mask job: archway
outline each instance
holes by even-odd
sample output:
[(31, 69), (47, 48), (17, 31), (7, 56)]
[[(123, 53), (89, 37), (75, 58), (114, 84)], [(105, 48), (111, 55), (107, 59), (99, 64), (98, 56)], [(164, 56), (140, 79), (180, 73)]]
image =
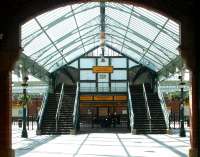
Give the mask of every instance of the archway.
[[(10, 109), (10, 94), (11, 94), (9, 86), (10, 84), (9, 72), (12, 68), (13, 65), (16, 60), (20, 50), (19, 48), (20, 44), (20, 34), (19, 27), (20, 29), (20, 24), (25, 22), (29, 18), (47, 10), (58, 7), (63, 5), (75, 3), (76, 2), (66, 2), (62, 1), (56, 2), (43, 1), (41, 2), (21, 2), (20, 4), (16, 2), (16, 5), (13, 4), (13, 10), (8, 13), (5, 9), (1, 9), (3, 14), (1, 29), (2, 30), (0, 48), (2, 61), (0, 70), (1, 72), (1, 77), (0, 81), (1, 85), (1, 93), (0, 97), (2, 101), (1, 110), (1, 115), (3, 115), (4, 119), (1, 123), (1, 137), (4, 137), (1, 142), (1, 146), (4, 156), (10, 156), (11, 144), (10, 124), (10, 112), (9, 107)], [(193, 4), (181, 3), (179, 8), (173, 7), (174, 2), (165, 4), (162, 0), (154, 2), (145, 2), (147, 1), (139, 2), (136, 1), (133, 3), (142, 6), (153, 9), (167, 15), (180, 21), (181, 25), (181, 52), (186, 60), (187, 65), (190, 67), (193, 72), (193, 108), (192, 107), (194, 117), (193, 120), (194, 124), (198, 124), (197, 121), (198, 119), (196, 114), (197, 108), (197, 93), (198, 91), (197, 86), (198, 74), (196, 62), (195, 58), (194, 39), (194, 22), (191, 13), (193, 8)], [(193, 148), (197, 149), (198, 142), (197, 144), (198, 139), (196, 138), (192, 143)], [(193, 129), (192, 139), (197, 136), (197, 130)], [(132, 4), (133, 2), (127, 0), (123, 2)], [(10, 5), (9, 1), (5, 7), (11, 6)], [(177, 6), (181, 2), (177, 2)], [(84, 2), (83, 0), (78, 2)], [(182, 14), (184, 11), (185, 15)], [(2, 8), (4, 7), (2, 4)]]

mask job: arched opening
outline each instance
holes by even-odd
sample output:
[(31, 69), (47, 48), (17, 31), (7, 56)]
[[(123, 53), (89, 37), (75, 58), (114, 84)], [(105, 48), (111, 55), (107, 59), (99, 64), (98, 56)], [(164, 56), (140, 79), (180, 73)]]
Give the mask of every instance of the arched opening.
[[(53, 7), (53, 4), (52, 5)], [(59, 3), (59, 5), (60, 5), (60, 4)], [(43, 7), (43, 9), (44, 9), (44, 8)], [(33, 14), (32, 13), (32, 15), (33, 15)]]

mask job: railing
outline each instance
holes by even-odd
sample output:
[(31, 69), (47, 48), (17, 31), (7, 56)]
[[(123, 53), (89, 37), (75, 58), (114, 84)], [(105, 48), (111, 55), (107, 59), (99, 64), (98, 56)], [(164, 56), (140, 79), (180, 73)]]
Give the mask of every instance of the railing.
[(49, 91), (48, 87), (46, 91), (44, 94), (42, 102), (40, 109), (38, 113), (37, 119), (38, 121), (37, 126), (37, 130), (41, 130), (41, 125), (43, 117), (44, 112), (46, 105)]
[(151, 127), (151, 116), (149, 107), (148, 102), (147, 96), (146, 93), (145, 85), (143, 83), (143, 93), (145, 100), (145, 105), (147, 110), (147, 114), (149, 122), (149, 127), (151, 133), (152, 128)]
[(160, 102), (162, 110), (162, 111), (164, 115), (166, 126), (169, 130), (169, 113), (168, 113), (166, 105), (163, 94), (161, 91), (160, 87), (161, 87), (158, 81), (158, 95)]
[(132, 104), (132, 98), (131, 97), (130, 86), (128, 82), (128, 104), (129, 114), (130, 124), (131, 132), (133, 132), (134, 126), (134, 116)]
[(76, 94), (74, 104), (73, 115), (72, 113), (73, 117), (73, 127), (76, 131), (78, 125), (79, 113), (79, 84), (77, 81)]
[(58, 123), (60, 114), (60, 110), (62, 106), (62, 102), (64, 93), (64, 84), (63, 82), (61, 89), (59, 100), (57, 107), (56, 115), (55, 120), (56, 118), (56, 133), (58, 129)]

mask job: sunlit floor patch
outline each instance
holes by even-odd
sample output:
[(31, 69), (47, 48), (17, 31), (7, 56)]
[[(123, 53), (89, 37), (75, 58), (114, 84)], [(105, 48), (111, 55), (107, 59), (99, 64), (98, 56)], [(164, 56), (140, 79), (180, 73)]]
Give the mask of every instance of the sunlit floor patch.
[(16, 126), (13, 126), (13, 144), (12, 146), (16, 153), (16, 157), (72, 157), (160, 157), (162, 154), (162, 157), (187, 157), (190, 145), (189, 142), (189, 133), (187, 130), (187, 137), (181, 138), (178, 134), (168, 135), (133, 135), (129, 133), (88, 133), (76, 135), (66, 135), (56, 136), (52, 135), (36, 136), (35, 134), (35, 130), (29, 130), (28, 132), (29, 138), (25, 139), (21, 137), (21, 129)]

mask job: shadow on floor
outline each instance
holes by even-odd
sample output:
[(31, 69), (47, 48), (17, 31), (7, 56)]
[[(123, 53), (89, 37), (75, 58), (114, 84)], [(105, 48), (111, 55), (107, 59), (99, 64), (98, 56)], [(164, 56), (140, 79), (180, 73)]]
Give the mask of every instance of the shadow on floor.
[(175, 147), (167, 145), (167, 144), (161, 141), (159, 141), (159, 140), (152, 137), (148, 135), (145, 135), (146, 137), (156, 142), (165, 147), (169, 149), (175, 153), (179, 156), (183, 157), (187, 157), (188, 156), (175, 148)]
[(56, 135), (52, 135), (47, 137), (46, 138), (39, 141), (38, 139), (29, 139), (27, 140), (32, 141), (31, 144), (27, 145), (27, 147), (19, 148), (20, 149), (15, 149), (15, 155), (18, 156), (24, 155), (28, 153), (34, 149), (53, 140), (57, 137), (59, 136)]
[(81, 128), (79, 132), (78, 130), (78, 134), (95, 133), (131, 133), (129, 132), (131, 131), (126, 128)]

